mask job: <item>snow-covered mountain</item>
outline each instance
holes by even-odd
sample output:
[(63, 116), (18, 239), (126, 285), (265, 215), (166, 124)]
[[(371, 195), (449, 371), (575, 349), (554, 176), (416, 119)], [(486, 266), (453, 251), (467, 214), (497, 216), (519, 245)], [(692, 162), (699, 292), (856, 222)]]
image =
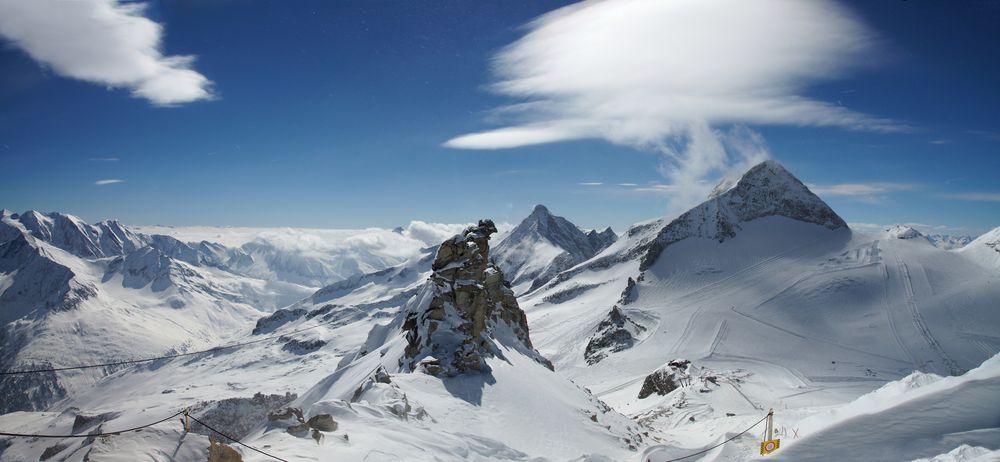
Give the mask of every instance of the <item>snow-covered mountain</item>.
[[(430, 277), (416, 282), (417, 292), (400, 307), (344, 305), (362, 280), (403, 287), (412, 284), (405, 267), (360, 278), (353, 284), (341, 284), (258, 321), (254, 336), (281, 336), (274, 341), (254, 343), (242, 349), (124, 370), (97, 383), (93, 389), (57, 405), (56, 411), (18, 420), (20, 426), (45, 425), (59, 429), (84, 421), (110, 428), (166, 412), (181, 403), (202, 402), (193, 408), (197, 418), (239, 430), (232, 435), (293, 460), (362, 460), (368, 458), (419, 460), (526, 460), (541, 456), (554, 460), (594, 455), (592, 460), (619, 460), (632, 457), (647, 437), (645, 428), (608, 407), (586, 390), (552, 371), (550, 363), (533, 349), (526, 320), (500, 269), (489, 263), (489, 235), (496, 231), (491, 222), (485, 221), (446, 241), (432, 252)], [(130, 458), (157, 454), (172, 443), (172, 453), (198, 454), (192, 446), (208, 448), (203, 428), (183, 437), (174, 427), (160, 426), (141, 435), (125, 434), (114, 440), (130, 446)], [(106, 440), (53, 442), (16, 440), (0, 456), (36, 458), (46, 452), (64, 457), (106, 457), (116, 450)], [(258, 408), (268, 398), (291, 410)], [(78, 411), (81, 406), (99, 412), (100, 418)], [(410, 263), (423, 266), (426, 256)], [(330, 423), (311, 426), (305, 420)], [(138, 436), (144, 443), (132, 444)]]
[(965, 246), (958, 250), (958, 253), (972, 260), (990, 270), (1000, 270), (1000, 226), (980, 236)]
[(964, 236), (945, 234), (927, 234), (926, 236), (929, 241), (937, 247), (947, 250), (953, 250), (962, 248), (974, 240), (974, 238), (970, 236)]
[[(773, 407), (783, 448), (771, 456), (783, 460), (842, 460), (847, 451), (863, 460), (897, 460), (963, 454), (991, 457), (1000, 449), (996, 399), (1000, 285), (998, 229), (953, 252), (936, 247), (916, 231), (900, 227), (866, 234), (854, 230), (780, 164), (768, 161), (716, 189), (708, 200), (673, 220), (656, 219), (634, 225), (610, 245), (516, 298), (513, 277), (496, 254), (519, 239), (541, 242), (543, 233), (511, 233), (499, 243), (486, 220), (420, 250), (398, 265), (335, 282), (246, 326), (251, 343), (241, 348), (129, 367), (94, 381), (41, 412), (0, 415), (0, 428), (37, 432), (123, 428), (156, 420), (189, 406), (196, 417), (228, 430), (243, 441), (291, 460), (612, 460), (663, 461), (706, 450), (692, 461), (749, 460), (756, 456), (762, 426), (740, 435)], [(190, 459), (205, 458), (209, 431), (196, 426), (187, 435), (172, 421), (142, 431), (89, 441), (12, 439), (0, 460), (36, 460), (45, 453), (69, 460), (113, 460), (125, 451), (130, 459), (155, 459), (163, 454), (181, 454)], [(101, 269), (124, 267), (128, 255), (96, 260)], [(137, 253), (137, 268), (157, 268), (160, 261)], [(101, 295), (109, 283), (84, 279)], [(180, 263), (200, 273), (225, 269)], [(237, 448), (246, 460), (265, 460), (263, 456)], [(548, 254), (527, 252), (529, 264)], [(43, 242), (50, 255), (61, 251)]]
[[(9, 370), (60, 367), (158, 355), (167, 352), (212, 345), (244, 331), (248, 325), (268, 311), (287, 304), (304, 295), (306, 289), (289, 284), (247, 278), (206, 263), (206, 254), (166, 236), (145, 236), (134, 233), (114, 221), (91, 226), (70, 215), (33, 213), (15, 214), (4, 211), (0, 224), (0, 313), (0, 369)], [(55, 401), (87, 387), (114, 369), (101, 368), (79, 371), (0, 377), (0, 411), (43, 409)]]
[(143, 234), (169, 236), (181, 242), (212, 243), (227, 248), (222, 261), (230, 271), (255, 278), (293, 283), (318, 289), (326, 285), (360, 275), (377, 271), (400, 264), (422, 253), (423, 249), (437, 244), (468, 226), (467, 224), (442, 224), (413, 221), (409, 225), (392, 230), (376, 228), (355, 229), (262, 228), (194, 227), (138, 226), (133, 228)]
[[(943, 250), (903, 229), (867, 234), (851, 231), (840, 217), (781, 166), (768, 161), (749, 170), (739, 181), (714, 193), (710, 199), (672, 221), (654, 220), (633, 226), (613, 245), (519, 300), (528, 317), (536, 347), (562, 373), (590, 389), (617, 410), (667, 432), (671, 440), (688, 442), (672, 452), (676, 456), (706, 446), (749, 422), (744, 419), (726, 419), (726, 414), (760, 413), (759, 409), (839, 404), (916, 370), (951, 376), (973, 368), (1000, 350), (1000, 339), (993, 332), (1000, 323), (998, 273), (973, 263), (972, 253), (989, 256), (989, 236), (980, 245), (953, 252)], [(696, 369), (670, 392), (639, 397), (646, 381), (679, 357), (691, 362)]]
[(526, 218), (499, 242), (492, 254), (497, 265), (509, 276), (516, 293), (521, 294), (536, 289), (550, 280), (557, 274), (590, 258), (613, 243), (618, 237), (609, 227), (600, 233), (595, 230), (585, 232), (564, 218), (551, 214), (545, 206), (537, 205), (530, 215)]

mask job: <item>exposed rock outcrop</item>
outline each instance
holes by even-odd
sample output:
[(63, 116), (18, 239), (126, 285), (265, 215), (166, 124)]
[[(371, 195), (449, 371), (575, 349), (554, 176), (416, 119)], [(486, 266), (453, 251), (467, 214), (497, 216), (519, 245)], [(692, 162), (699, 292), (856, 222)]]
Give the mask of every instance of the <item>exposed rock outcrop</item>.
[(208, 462), (242, 462), (243, 460), (239, 452), (238, 452), (230, 446), (218, 441), (213, 434), (210, 438), (210, 444)]
[(617, 235), (609, 228), (601, 232), (594, 230), (585, 232), (563, 217), (555, 216), (544, 205), (537, 205), (531, 214), (509, 233), (496, 247), (493, 257), (496, 263), (511, 279), (511, 284), (529, 292), (543, 285), (561, 272), (592, 257), (615, 242)]
[(742, 224), (755, 219), (771, 216), (781, 216), (795, 220), (820, 225), (830, 229), (847, 229), (847, 223), (802, 183), (777, 162), (769, 160), (756, 165), (744, 174), (734, 186), (720, 185), (709, 200), (681, 215), (661, 230), (655, 240), (651, 242), (640, 263), (640, 271), (644, 271), (651, 267), (665, 248), (674, 243), (692, 237), (715, 239), (721, 242), (736, 236), (736, 232), (742, 228)]
[(409, 308), (402, 327), (406, 336), (407, 346), (399, 364), (403, 369), (412, 371), (419, 368), (433, 375), (455, 375), (467, 372), (489, 372), (486, 358), (502, 356), (499, 345), (517, 349), (551, 368), (551, 364), (533, 349), (529, 336), (526, 318), (501, 270), (489, 261), (489, 236), (498, 231), (491, 220), (480, 220), (478, 224), (444, 242), (439, 248), (432, 266), (432, 275)]
[(888, 237), (898, 239), (904, 239), (902, 240), (911, 239), (924, 238), (926, 239), (924, 235), (914, 228), (906, 225), (893, 225), (884, 230)]
[(669, 362), (667, 366), (661, 368), (646, 376), (639, 394), (637, 398), (642, 399), (650, 396), (654, 393), (658, 395), (665, 395), (677, 389), (681, 383), (689, 378), (689, 371), (690, 361), (681, 359), (676, 359)]
[(630, 348), (636, 343), (638, 335), (647, 329), (643, 326), (638, 324), (623, 313), (616, 304), (611, 310), (606, 318), (599, 323), (596, 331), (591, 337), (585, 349), (584, 356), (588, 363), (592, 365), (604, 359), (610, 354)]

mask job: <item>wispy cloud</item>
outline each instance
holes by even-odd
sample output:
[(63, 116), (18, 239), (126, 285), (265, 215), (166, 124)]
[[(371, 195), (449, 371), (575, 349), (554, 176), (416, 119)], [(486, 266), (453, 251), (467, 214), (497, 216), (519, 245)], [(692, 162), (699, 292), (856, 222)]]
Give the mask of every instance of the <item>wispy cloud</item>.
[(92, 162), (118, 162), (120, 158), (114, 157), (102, 157), (100, 158), (89, 158), (88, 160)]
[(488, 176), (495, 177), (520, 176), (525, 175), (537, 174), (543, 172), (541, 170), (531, 169), (513, 169), (509, 170), (505, 170), (492, 172), (488, 174)]
[(912, 222), (880, 224), (876, 223), (856, 222), (849, 222), (848, 225), (853, 229), (860, 231), (874, 232), (886, 230), (890, 227), (898, 224), (911, 227), (925, 234), (956, 234), (974, 236), (982, 233), (982, 230), (975, 230), (964, 227), (959, 227), (948, 225), (938, 225)]
[(967, 201), (994, 202), (1000, 202), (1000, 192), (975, 192), (973, 193), (961, 193), (943, 194), (941, 197), (952, 199)]
[(948, 139), (935, 139), (937, 140), (933, 140), (929, 141), (930, 144), (939, 145), (950, 144), (952, 141)]
[(490, 87), (497, 93), (521, 101), (491, 113), (493, 121), (506, 121), (505, 127), (453, 137), (444, 146), (465, 149), (497, 149), (589, 138), (665, 153), (667, 179), (684, 195), (674, 199), (684, 204), (709, 192), (702, 187), (686, 192), (706, 178), (718, 180), (769, 156), (762, 138), (744, 127), (738, 133), (716, 130), (716, 126), (743, 125), (833, 126), (880, 132), (908, 130), (902, 123), (857, 112), (840, 105), (808, 98), (804, 91), (810, 84), (842, 76), (875, 46), (876, 36), (849, 12), (832, 1), (742, 0), (657, 1), (621, 0), (612, 2), (587, 1), (559, 9), (531, 21), (524, 36), (498, 53), (493, 61), (497, 81)]
[(125, 181), (121, 179), (101, 179), (103, 180), (98, 180), (93, 184), (100, 186), (108, 185), (113, 184), (122, 183)]
[(807, 185), (811, 191), (818, 195), (825, 196), (848, 196), (853, 197), (878, 195), (896, 191), (912, 190), (917, 188), (917, 185), (909, 183), (879, 182), (873, 182), (869, 183), (844, 183), (828, 185), (821, 185), (811, 184)]
[(578, 184), (581, 186), (600, 186), (604, 184), (601, 182), (582, 182)]
[(993, 131), (987, 130), (967, 130), (967, 134), (968, 133), (984, 137), (991, 140), (996, 141), (1000, 141), (1000, 132)]
[(630, 187), (639, 186), (635, 183), (618, 183), (617, 186), (628, 187)]
[(113, 0), (0, 0), (0, 35), (24, 51), (36, 61), (60, 75), (114, 88), (129, 88), (133, 96), (145, 99), (158, 106), (169, 106), (212, 98), (211, 81), (192, 68), (194, 56), (163, 56), (161, 44), (164, 27), (144, 16), (146, 4)]
[(867, 183), (846, 183), (822, 185), (812, 184), (807, 184), (810, 190), (819, 196), (827, 198), (834, 197), (842, 197), (870, 204), (881, 204), (886, 203), (888, 198), (891, 193), (901, 191), (911, 191), (919, 188), (919, 185), (910, 183), (884, 182), (869, 182)]

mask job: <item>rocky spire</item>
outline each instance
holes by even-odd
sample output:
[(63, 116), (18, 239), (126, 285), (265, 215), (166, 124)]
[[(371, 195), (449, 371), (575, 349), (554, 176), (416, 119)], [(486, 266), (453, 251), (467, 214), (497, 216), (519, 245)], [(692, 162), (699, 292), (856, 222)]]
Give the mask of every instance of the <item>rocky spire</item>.
[(529, 336), (526, 318), (501, 270), (489, 262), (489, 238), (497, 230), (492, 220), (480, 220), (478, 224), (442, 243), (432, 265), (433, 273), (407, 314), (403, 327), (408, 342), (400, 366), (411, 371), (418, 369), (433, 375), (455, 375), (471, 371), (489, 372), (486, 358), (502, 356), (500, 345), (520, 351), (551, 368), (551, 364), (533, 349)]

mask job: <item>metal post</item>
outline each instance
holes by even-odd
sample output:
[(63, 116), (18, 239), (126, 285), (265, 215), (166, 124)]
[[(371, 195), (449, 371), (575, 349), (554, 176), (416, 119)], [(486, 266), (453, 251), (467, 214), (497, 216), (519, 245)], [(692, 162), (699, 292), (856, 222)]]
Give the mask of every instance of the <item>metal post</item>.
[(773, 408), (769, 410), (767, 418), (767, 440), (773, 440)]

